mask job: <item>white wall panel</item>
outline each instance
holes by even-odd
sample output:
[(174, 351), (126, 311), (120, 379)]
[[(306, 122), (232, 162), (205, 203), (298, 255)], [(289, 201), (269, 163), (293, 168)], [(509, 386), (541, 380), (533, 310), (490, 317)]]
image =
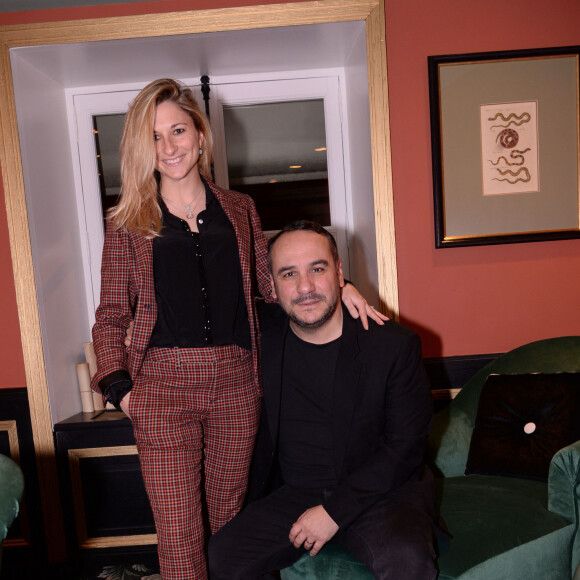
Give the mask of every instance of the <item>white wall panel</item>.
[(45, 364), (52, 418), (55, 423), (80, 411), (80, 401), (75, 364), (83, 360), (83, 342), (89, 340), (88, 330), (86, 297), (79, 237), (79, 223), (77, 214), (64, 89), (51, 78), (22, 60), (13, 57), (12, 61), (19, 132), (28, 215)]

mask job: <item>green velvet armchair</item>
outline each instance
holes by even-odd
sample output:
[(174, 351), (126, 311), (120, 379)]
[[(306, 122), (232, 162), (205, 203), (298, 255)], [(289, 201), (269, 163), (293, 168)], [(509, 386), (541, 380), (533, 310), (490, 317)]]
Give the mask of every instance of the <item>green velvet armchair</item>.
[[(580, 494), (580, 440), (558, 450), (550, 462), (548, 482), (532, 478), (483, 473), (465, 474), (482, 391), (489, 375), (526, 375), (530, 373), (580, 373), (580, 335), (543, 340), (522, 346), (501, 356), (474, 375), (447, 408), (437, 414), (429, 442), (429, 456), (436, 475), (440, 510), (454, 538), (439, 548), (439, 580), (580, 580), (580, 541), (579, 518)], [(373, 580), (368, 570), (347, 553), (332, 545), (327, 545), (316, 557), (304, 556), (292, 566), (280, 572), (283, 580)]]
[(24, 482), (22, 473), (18, 465), (11, 459), (4, 455), (0, 454), (0, 557), (1, 559), (2, 543), (6, 536), (9, 528), (18, 513), (20, 499), (21, 501), (24, 486)]

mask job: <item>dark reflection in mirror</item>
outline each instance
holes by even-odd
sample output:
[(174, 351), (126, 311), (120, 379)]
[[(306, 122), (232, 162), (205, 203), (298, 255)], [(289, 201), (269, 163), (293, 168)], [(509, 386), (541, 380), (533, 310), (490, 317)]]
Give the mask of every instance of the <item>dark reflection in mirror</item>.
[[(327, 226), (331, 226), (323, 99), (234, 106), (224, 107), (224, 125), (229, 182), (230, 188), (250, 195), (255, 201), (264, 230), (276, 230), (296, 219), (310, 219)], [(103, 217), (117, 202), (121, 186), (118, 152), (125, 115), (121, 114), (95, 115), (93, 120)]]
[(224, 107), (224, 124), (229, 182), (231, 188), (249, 195), (254, 199), (265, 230), (276, 230), (296, 219), (311, 219), (327, 226), (331, 225), (330, 212), (324, 112), (324, 103), (322, 99), (314, 99)]
[(118, 153), (125, 118), (125, 114), (103, 115), (93, 116), (93, 127), (97, 157), (102, 211), (104, 218), (108, 209), (116, 205), (121, 189), (120, 169)]

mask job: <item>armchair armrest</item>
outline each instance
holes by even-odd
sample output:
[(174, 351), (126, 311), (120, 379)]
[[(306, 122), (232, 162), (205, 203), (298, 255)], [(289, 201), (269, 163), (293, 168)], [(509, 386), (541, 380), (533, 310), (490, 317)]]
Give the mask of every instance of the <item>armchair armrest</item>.
[(562, 449), (553, 457), (550, 467), (548, 488), (548, 506), (549, 510), (559, 514), (575, 524), (575, 530), (572, 549), (572, 572), (580, 565), (580, 441), (576, 442)]
[(0, 454), (0, 544), (7, 534), (8, 529), (18, 513), (19, 507), (19, 502), (22, 496), (24, 484), (23, 476), (21, 470), (15, 462), (7, 456)]

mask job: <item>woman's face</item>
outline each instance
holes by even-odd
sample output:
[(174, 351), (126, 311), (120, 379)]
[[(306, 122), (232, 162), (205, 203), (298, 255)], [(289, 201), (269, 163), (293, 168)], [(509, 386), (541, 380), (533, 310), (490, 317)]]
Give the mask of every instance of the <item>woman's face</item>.
[(165, 101), (157, 106), (154, 124), (154, 135), (156, 147), (156, 168), (160, 173), (162, 181), (167, 180), (178, 182), (198, 175), (199, 150), (203, 140), (203, 135), (197, 130), (191, 117), (175, 103), (171, 101)]

